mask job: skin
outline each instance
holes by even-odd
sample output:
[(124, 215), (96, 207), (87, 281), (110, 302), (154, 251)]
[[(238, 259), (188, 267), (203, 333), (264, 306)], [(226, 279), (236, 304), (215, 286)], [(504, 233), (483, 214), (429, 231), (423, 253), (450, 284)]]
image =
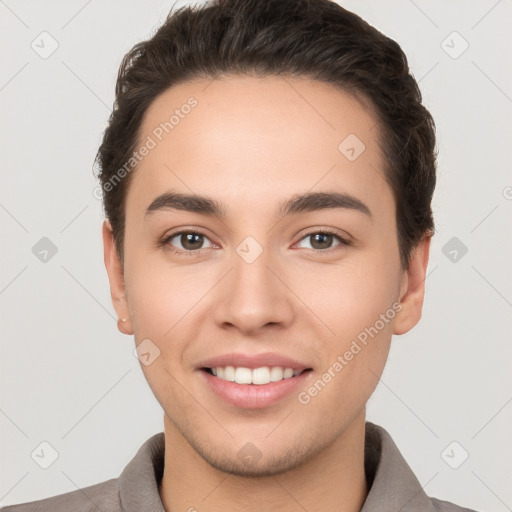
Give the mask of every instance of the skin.
[[(302, 78), (230, 76), (215, 80), (194, 80), (170, 88), (152, 102), (139, 129), (141, 142), (192, 95), (199, 103), (138, 165), (127, 193), (124, 272), (116, 252), (108, 219), (103, 224), (104, 254), (113, 303), (119, 318), (126, 318), (119, 330), (135, 337), (136, 344), (149, 337), (161, 353), (149, 366), (140, 365), (152, 390), (164, 410), (165, 468), (159, 492), (167, 512), (195, 508), (200, 511), (242, 510), (309, 511), (333, 510), (360, 511), (368, 492), (364, 471), (365, 405), (374, 390), (386, 362), (392, 335), (408, 332), (421, 318), (430, 241), (428, 236), (413, 251), (408, 271), (400, 266), (393, 193), (384, 178), (384, 162), (380, 151), (378, 123), (369, 109), (349, 95), (329, 85)], [(301, 404), (294, 392), (272, 405), (258, 410), (240, 409), (223, 401), (204, 384), (195, 367), (200, 360), (232, 352), (250, 353), (275, 352), (303, 361), (313, 368), (300, 390), (307, 390), (350, 346), (356, 336), (399, 301), (403, 309), (307, 404)], [(343, 207), (280, 217), (278, 205), (294, 195), (309, 192), (335, 191), (353, 194), (370, 208), (371, 216)], [(145, 210), (156, 196), (169, 190), (210, 196), (225, 206), (226, 219), (170, 209), (144, 217)], [(173, 254), (172, 249), (187, 250), (179, 235), (160, 247), (157, 242), (184, 227), (198, 229), (207, 236), (199, 239), (195, 255)], [(353, 163), (337, 149), (348, 134), (356, 134), (367, 148)], [(252, 236), (264, 251), (249, 265), (235, 250), (246, 236)], [(239, 450), (250, 442), (262, 453), (258, 462), (250, 468), (236, 456)], [(353, 242), (347, 247), (334, 238), (320, 245), (312, 235), (320, 232), (327, 227)]]

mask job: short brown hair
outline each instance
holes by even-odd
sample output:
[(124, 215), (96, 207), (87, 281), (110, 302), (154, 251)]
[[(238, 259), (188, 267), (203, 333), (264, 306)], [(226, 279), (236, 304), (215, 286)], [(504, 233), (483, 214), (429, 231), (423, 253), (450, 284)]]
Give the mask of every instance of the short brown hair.
[(112, 226), (116, 247), (122, 263), (125, 220), (125, 200), (132, 173), (123, 173), (124, 178), (113, 186), (112, 179), (130, 158), (136, 147), (143, 115), (153, 100), (169, 87), (194, 78), (214, 78), (228, 74), (288, 75), (309, 78), (331, 84), (368, 102), (379, 119), (382, 150), (386, 164), (385, 175), (395, 197), (397, 230), (402, 268), (408, 268), (411, 251), (424, 237), (433, 234), (434, 224), (431, 205), (436, 179), (435, 125), (432, 116), (422, 104), (422, 97), (416, 81), (410, 73), (406, 56), (396, 42), (384, 35), (355, 14), (328, 0), (214, 0), (201, 6), (186, 6), (170, 12), (165, 22), (151, 38), (135, 45), (124, 57), (118, 74), (114, 107), (96, 157), (99, 166), (105, 213)]

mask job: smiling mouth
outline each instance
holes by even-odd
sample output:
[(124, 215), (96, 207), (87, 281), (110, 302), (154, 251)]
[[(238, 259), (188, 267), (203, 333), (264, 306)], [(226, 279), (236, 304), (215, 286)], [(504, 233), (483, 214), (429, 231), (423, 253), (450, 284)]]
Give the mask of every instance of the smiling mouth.
[(275, 366), (271, 367), (267, 366), (252, 369), (245, 367), (222, 366), (220, 367), (211, 368), (203, 367), (201, 370), (224, 381), (233, 382), (237, 384), (254, 385), (262, 385), (293, 378), (307, 372), (313, 370), (309, 368), (302, 370), (294, 370), (291, 368)]

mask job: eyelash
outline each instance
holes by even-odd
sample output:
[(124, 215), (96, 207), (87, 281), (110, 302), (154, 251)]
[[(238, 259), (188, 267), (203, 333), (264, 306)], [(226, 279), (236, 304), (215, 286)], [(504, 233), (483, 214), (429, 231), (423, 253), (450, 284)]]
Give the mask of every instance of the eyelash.
[[(158, 243), (158, 245), (171, 252), (177, 255), (194, 256), (200, 255), (204, 249), (185, 251), (173, 248), (169, 249), (169, 241), (180, 235), (191, 234), (195, 234), (203, 236), (209, 239), (206, 234), (199, 230), (183, 230), (181, 231), (175, 232), (166, 237)], [(318, 253), (329, 253), (343, 247), (352, 245), (351, 241), (342, 237), (334, 231), (329, 229), (323, 229), (321, 230), (313, 231), (304, 235), (299, 241), (299, 242), (307, 238), (316, 234), (324, 234), (333, 235), (340, 243), (339, 245), (326, 249), (308, 249)]]

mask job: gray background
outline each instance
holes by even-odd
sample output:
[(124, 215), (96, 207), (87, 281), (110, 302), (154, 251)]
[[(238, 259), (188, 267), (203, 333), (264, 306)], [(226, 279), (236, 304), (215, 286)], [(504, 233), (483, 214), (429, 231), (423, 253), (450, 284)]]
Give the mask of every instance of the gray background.
[[(0, 190), (1, 251), (0, 300), (2, 328), (0, 370), (2, 389), (0, 401), (1, 453), (0, 505), (5, 505), (44, 498), (117, 477), (147, 437), (163, 430), (162, 413), (133, 354), (134, 340), (118, 333), (103, 261), (101, 234), (102, 209), (93, 192), (97, 184), (92, 172), (92, 163), (112, 105), (115, 79), (121, 58), (134, 43), (151, 35), (170, 9), (173, 1), (30, 1), (0, 0), (0, 76), (2, 183)], [(401, 43), (438, 126), (439, 174), (434, 204), (437, 228), (432, 247), (423, 319), (409, 334), (394, 338), (388, 365), (368, 406), (368, 419), (387, 428), (428, 494), (479, 510), (512, 511), (512, 450), (511, 321), (512, 295), (510, 219), (512, 210), (511, 141), (511, 1), (352, 0), (340, 2)], [(54, 463), (44, 470), (30, 456), (46, 440), (59, 454)], [(59, 251), (43, 263), (32, 251), (43, 236), (49, 238)], [(51, 49), (52, 40), (39, 34), (46, 30), (59, 46), (46, 60), (39, 53)]]

